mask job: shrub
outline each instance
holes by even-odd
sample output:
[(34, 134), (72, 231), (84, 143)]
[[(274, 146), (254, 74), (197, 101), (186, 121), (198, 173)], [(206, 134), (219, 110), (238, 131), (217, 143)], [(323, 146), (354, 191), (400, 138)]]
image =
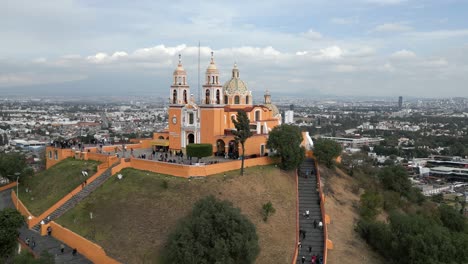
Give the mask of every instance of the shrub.
[(268, 203), (263, 204), (262, 209), (263, 220), (266, 222), (270, 216), (276, 212), (276, 210), (273, 206), (270, 200)]

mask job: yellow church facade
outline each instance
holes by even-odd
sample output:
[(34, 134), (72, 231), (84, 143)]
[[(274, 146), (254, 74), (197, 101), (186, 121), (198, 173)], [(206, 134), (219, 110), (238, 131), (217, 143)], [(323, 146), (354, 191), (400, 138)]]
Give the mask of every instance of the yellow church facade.
[(170, 90), (168, 115), (169, 123), (165, 130), (154, 133), (153, 138), (157, 145), (164, 146), (171, 150), (184, 151), (187, 145), (193, 143), (208, 143), (213, 145), (214, 155), (236, 158), (240, 155), (239, 147), (235, 142), (232, 132), (235, 128), (232, 119), (236, 117), (238, 111), (245, 111), (250, 121), (250, 127), (253, 134), (246, 142), (245, 156), (264, 156), (268, 154), (266, 146), (269, 132), (276, 126), (281, 124), (281, 116), (276, 106), (272, 104), (269, 92), (265, 92), (263, 104), (254, 104), (252, 93), (244, 81), (240, 79), (240, 71), (235, 63), (230, 79), (222, 85), (217, 67), (212, 53), (210, 63), (206, 70), (202, 88), (202, 97), (199, 103), (196, 103), (191, 93), (186, 71), (183, 67), (179, 54), (179, 63), (173, 73), (172, 83)]

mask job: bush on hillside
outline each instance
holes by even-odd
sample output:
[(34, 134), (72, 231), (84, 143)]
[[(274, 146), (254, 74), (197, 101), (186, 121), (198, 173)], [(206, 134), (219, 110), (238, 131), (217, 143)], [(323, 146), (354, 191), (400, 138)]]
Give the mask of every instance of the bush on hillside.
[(209, 196), (200, 200), (195, 204), (191, 214), (180, 222), (173, 233), (170, 236), (166, 247), (163, 253), (163, 263), (199, 263), (203, 264), (214, 263), (232, 264), (243, 263), (247, 264), (254, 263), (259, 251), (258, 237), (255, 226), (242, 214), (238, 208), (234, 208), (230, 202), (226, 201), (219, 201), (214, 196)]

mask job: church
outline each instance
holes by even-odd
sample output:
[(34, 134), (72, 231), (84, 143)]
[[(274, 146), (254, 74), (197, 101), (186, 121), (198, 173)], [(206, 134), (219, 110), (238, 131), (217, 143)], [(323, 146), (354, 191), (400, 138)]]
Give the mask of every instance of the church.
[(170, 90), (168, 116), (169, 123), (167, 128), (162, 131), (154, 133), (153, 137), (155, 146), (177, 151), (184, 151), (187, 145), (193, 143), (208, 143), (213, 145), (214, 155), (237, 158), (241, 152), (235, 141), (232, 132), (235, 128), (232, 118), (236, 118), (237, 112), (241, 110), (245, 111), (250, 121), (251, 130), (253, 134), (245, 143), (245, 156), (264, 156), (269, 154), (266, 145), (269, 132), (276, 126), (281, 124), (281, 115), (277, 108), (271, 101), (271, 97), (268, 90), (264, 93), (264, 104), (254, 104), (252, 93), (245, 82), (240, 79), (240, 72), (238, 67), (235, 63), (232, 72), (231, 79), (222, 85), (219, 76), (219, 71), (215, 62), (212, 51), (210, 63), (206, 70), (202, 88), (202, 98), (196, 103), (190, 89), (186, 72), (183, 67), (180, 55), (177, 67), (174, 71)]

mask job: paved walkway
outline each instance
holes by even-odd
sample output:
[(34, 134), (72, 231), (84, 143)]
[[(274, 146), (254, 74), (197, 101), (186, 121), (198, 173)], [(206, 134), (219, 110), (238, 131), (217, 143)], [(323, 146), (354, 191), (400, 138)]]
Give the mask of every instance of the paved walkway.
[[(305, 231), (305, 240), (301, 234), (299, 238), (301, 245), (298, 251), (297, 263), (302, 263), (300, 259), (304, 256), (306, 259), (306, 263), (311, 263), (311, 259), (312, 255), (318, 255), (323, 257), (324, 245), (323, 229), (318, 227), (314, 229), (314, 219), (317, 223), (321, 221), (325, 224), (322, 218), (319, 199), (319, 194), (317, 188), (316, 168), (312, 159), (306, 159), (301, 165), (299, 170), (298, 177), (299, 211), (299, 230)], [(308, 218), (304, 216), (306, 210), (309, 210), (309, 216)], [(309, 252), (309, 246), (311, 246), (311, 252)], [(308, 175), (306, 179), (306, 172), (308, 172)]]
[[(32, 249), (38, 256), (44, 250), (46, 250), (55, 257), (55, 263), (58, 264), (70, 263), (73, 264), (85, 264), (92, 263), (79, 253), (75, 256), (72, 255), (72, 249), (64, 244), (65, 246), (64, 254), (60, 253), (60, 248), (61, 242), (50, 236), (42, 236), (38, 233), (34, 231), (28, 229), (26, 225), (20, 228), (20, 240), (25, 241), (28, 237), (31, 242), (33, 238), (37, 245)], [(7, 208), (14, 208), (14, 205), (11, 199), (11, 189), (0, 192), (0, 210)]]

